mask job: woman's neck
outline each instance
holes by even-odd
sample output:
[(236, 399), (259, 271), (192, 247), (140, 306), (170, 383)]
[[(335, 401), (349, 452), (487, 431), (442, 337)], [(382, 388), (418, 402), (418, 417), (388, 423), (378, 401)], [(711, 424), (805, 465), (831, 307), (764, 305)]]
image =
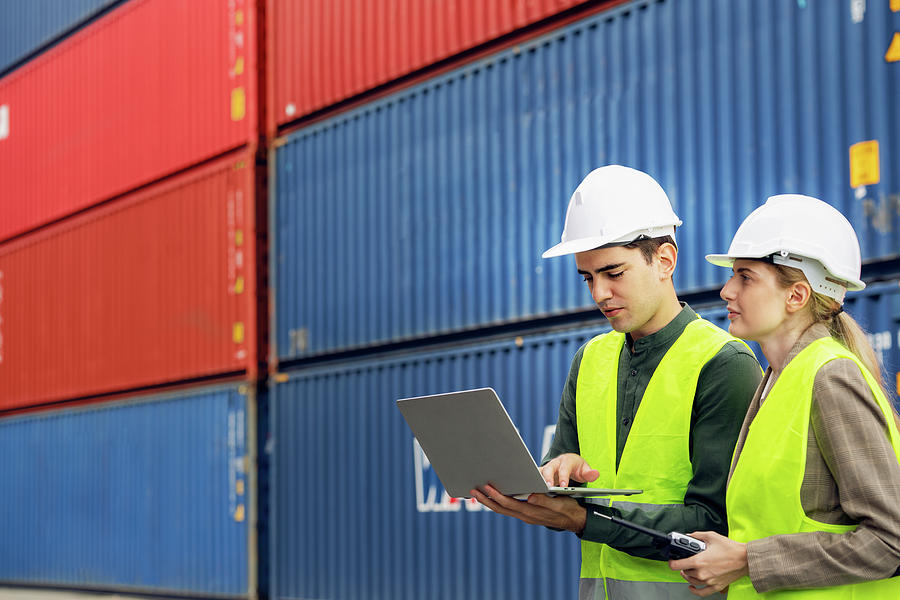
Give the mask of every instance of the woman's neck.
[(763, 354), (769, 363), (775, 376), (779, 375), (786, 365), (788, 355), (803, 333), (813, 322), (811, 318), (806, 315), (796, 315), (796, 318), (786, 319), (779, 328), (765, 339), (758, 340)]

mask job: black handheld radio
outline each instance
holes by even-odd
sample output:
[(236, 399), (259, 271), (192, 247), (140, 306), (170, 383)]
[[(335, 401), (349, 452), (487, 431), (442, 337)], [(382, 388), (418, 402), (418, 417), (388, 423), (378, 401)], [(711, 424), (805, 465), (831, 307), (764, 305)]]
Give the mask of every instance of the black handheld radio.
[(594, 514), (618, 524), (650, 536), (653, 540), (653, 546), (661, 550), (668, 559), (678, 559), (690, 557), (706, 549), (706, 544), (702, 541), (687, 535), (676, 532), (664, 533), (660, 531), (645, 527), (617, 517), (594, 511)]

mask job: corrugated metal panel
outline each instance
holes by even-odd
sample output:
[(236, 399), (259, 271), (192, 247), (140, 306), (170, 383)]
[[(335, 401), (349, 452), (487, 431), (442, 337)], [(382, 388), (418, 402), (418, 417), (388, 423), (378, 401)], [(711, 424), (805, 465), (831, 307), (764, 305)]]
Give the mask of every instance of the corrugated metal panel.
[(27, 56), (54, 41), (71, 29), (118, 0), (30, 0), (26, 2), (12, 1), (0, 4), (0, 74)]
[(235, 386), (121, 403), (97, 405), (81, 409), (41, 413), (0, 421), (0, 473), (6, 487), (0, 508), (4, 542), (0, 547), (0, 582), (248, 597), (248, 524), (246, 501), (248, 493), (247, 397)]
[(242, 152), (0, 246), (0, 410), (236, 371), (254, 372), (256, 357), (255, 244), (252, 153)]
[(375, 3), (364, 0), (273, 0), (271, 21), (273, 34), (272, 72), (274, 91), (270, 127), (287, 122), (405, 75), (411, 72), (582, 3), (587, 0), (509, 0), (505, 2), (484, 2), (480, 0), (397, 0)]
[[(558, 240), (569, 195), (584, 175), (599, 164), (622, 163), (646, 170), (664, 185), (685, 224), (678, 233), (681, 251), (676, 283), (681, 292), (715, 287), (725, 279), (722, 271), (704, 262), (703, 254), (726, 249), (741, 219), (773, 193), (801, 192), (821, 197), (838, 207), (857, 227), (866, 260), (900, 253), (900, 167), (896, 147), (900, 126), (895, 99), (900, 89), (900, 63), (886, 64), (883, 52), (900, 20), (885, 4), (870, 5), (863, 22), (855, 24), (843, 3), (730, 2), (667, 0), (637, 3), (590, 18), (540, 39), (289, 136), (276, 154), (275, 247), (277, 355), (285, 359), (569, 311), (591, 306), (569, 258), (543, 261), (539, 254)], [(880, 142), (880, 183), (853, 190), (849, 178), (849, 147), (872, 138)]]
[(31, 229), (256, 139), (256, 100), (255, 1), (183, 0), (135, 0), (124, 4), (0, 81), (0, 212), (0, 240)]
[[(287, 382), (272, 386), (272, 592), (275, 599), (314, 598), (333, 600), (365, 597), (375, 599), (491, 597), (506, 598), (574, 598), (577, 594), (579, 547), (576, 538), (481, 511), (471, 503), (451, 502), (434, 474), (414, 448), (412, 437), (393, 401), (397, 398), (487, 385), (496, 389), (537, 461), (550, 441), (557, 417), (558, 403), (571, 358), (582, 343), (605, 328), (599, 327), (467, 346), (386, 359), (369, 359), (292, 372)], [(871, 328), (881, 350), (889, 379), (895, 379), (900, 368), (900, 305), (900, 288), (895, 280), (854, 295), (848, 310)], [(317, 491), (322, 481), (333, 481), (336, 477), (362, 491), (362, 495), (323, 495)], [(721, 326), (728, 323), (723, 305), (700, 313)]]

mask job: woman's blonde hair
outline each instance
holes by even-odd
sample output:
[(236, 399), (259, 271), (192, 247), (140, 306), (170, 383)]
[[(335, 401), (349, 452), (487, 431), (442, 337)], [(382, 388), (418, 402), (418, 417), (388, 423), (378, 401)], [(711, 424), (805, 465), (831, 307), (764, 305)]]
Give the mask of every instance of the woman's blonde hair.
[[(824, 323), (828, 328), (831, 336), (853, 353), (873, 376), (891, 405), (895, 422), (900, 430), (900, 417), (890, 401), (884, 382), (881, 364), (865, 332), (851, 316), (842, 310), (842, 305), (836, 300), (822, 294), (814, 292), (809, 303), (810, 313), (815, 323)], [(807, 280), (802, 271), (797, 268), (774, 264), (777, 281), (781, 286), (786, 288), (796, 283)]]

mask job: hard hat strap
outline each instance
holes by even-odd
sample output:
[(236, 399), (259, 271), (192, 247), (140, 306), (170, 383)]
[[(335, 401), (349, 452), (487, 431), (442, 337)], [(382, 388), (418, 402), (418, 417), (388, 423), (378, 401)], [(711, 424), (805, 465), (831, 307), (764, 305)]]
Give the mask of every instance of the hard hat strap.
[(830, 276), (821, 263), (817, 260), (782, 251), (768, 256), (772, 263), (780, 265), (799, 269), (803, 272), (814, 291), (834, 299), (842, 305), (848, 288), (844, 283)]

